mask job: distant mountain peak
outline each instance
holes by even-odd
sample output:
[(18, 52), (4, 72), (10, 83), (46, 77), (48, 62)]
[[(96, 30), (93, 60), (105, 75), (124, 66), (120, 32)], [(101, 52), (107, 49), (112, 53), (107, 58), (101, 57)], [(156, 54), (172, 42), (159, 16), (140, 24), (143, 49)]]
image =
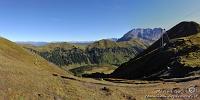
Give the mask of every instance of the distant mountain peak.
[(122, 37), (119, 39), (118, 38), (118, 42), (124, 41), (128, 41), (135, 38), (139, 39), (146, 42), (153, 42), (159, 39), (161, 35), (165, 32), (165, 29), (159, 28), (152, 28), (154, 29), (148, 28), (135, 28), (133, 29), (128, 32)]

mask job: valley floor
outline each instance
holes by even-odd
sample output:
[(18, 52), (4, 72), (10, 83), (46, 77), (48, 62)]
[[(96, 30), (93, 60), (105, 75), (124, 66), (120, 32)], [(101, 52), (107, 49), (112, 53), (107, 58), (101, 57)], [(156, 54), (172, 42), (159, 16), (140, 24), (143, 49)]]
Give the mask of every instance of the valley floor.
[(84, 95), (86, 96), (85, 99), (106, 100), (175, 100), (198, 100), (200, 99), (199, 95), (200, 93), (199, 88), (200, 90), (200, 83), (199, 85), (200, 80), (195, 80), (187, 82), (179, 82), (181, 83), (173, 82), (153, 81), (146, 81), (132, 80), (108, 79), (97, 81), (98, 80), (88, 79), (82, 79), (85, 80), (81, 82), (81, 85), (90, 89), (94, 91), (89, 98), (87, 96), (89, 95)]
[[(84, 89), (84, 93), (80, 91), (76, 93), (78, 97), (72, 97), (72, 98), (80, 100), (199, 100), (200, 98), (199, 96), (200, 92), (200, 80), (195, 80), (187, 82), (173, 82), (153, 81), (142, 81), (136, 80), (106, 79), (100, 79), (98, 80), (86, 78), (82, 78), (80, 79), (75, 79), (74, 78), (73, 83), (80, 86), (81, 87), (86, 88)], [(65, 79), (67, 80), (62, 80), (64, 81), (73, 80), (71, 79)]]
[(174, 82), (152, 81), (145, 81), (135, 80), (113, 79), (100, 79), (82, 78), (74, 77), (62, 76), (55, 74), (54, 77), (59, 79), (64, 85), (62, 88), (62, 91), (59, 92), (64, 96), (45, 93), (41, 93), (36, 95), (29, 94), (30, 97), (19, 97), (25, 100), (29, 98), (34, 99), (32, 98), (38, 99), (42, 99), (62, 100), (115, 100), (200, 100), (199, 93), (200, 95), (200, 80), (193, 80), (186, 82)]

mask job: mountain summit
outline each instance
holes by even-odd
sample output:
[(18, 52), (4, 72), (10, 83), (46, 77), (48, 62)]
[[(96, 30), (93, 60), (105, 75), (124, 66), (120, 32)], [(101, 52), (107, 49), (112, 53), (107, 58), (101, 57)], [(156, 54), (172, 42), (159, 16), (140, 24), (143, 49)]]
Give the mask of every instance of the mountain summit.
[(195, 75), (200, 73), (200, 27), (198, 23), (192, 22), (182, 22), (180, 23), (169, 30), (157, 41), (143, 52), (134, 58), (127, 62), (123, 64), (111, 74), (112, 77), (125, 78), (132, 79), (145, 78), (149, 79), (154, 78), (169, 78), (184, 77), (192, 75)]
[(186, 21), (182, 22), (178, 24), (172, 28), (168, 31), (167, 30), (167, 34), (168, 34), (170, 38), (174, 38), (185, 37), (190, 35), (194, 35), (195, 34), (200, 33), (200, 27), (198, 23), (194, 22), (184, 22)]
[(134, 29), (133, 29), (125, 34), (124, 36), (117, 40), (118, 42), (123, 41), (128, 41), (132, 39), (139, 39), (146, 42), (150, 43), (150, 44), (155, 41), (159, 39), (163, 32), (164, 34), (165, 30), (161, 28), (153, 28), (155, 29), (147, 28), (146, 29), (140, 28), (136, 28)]

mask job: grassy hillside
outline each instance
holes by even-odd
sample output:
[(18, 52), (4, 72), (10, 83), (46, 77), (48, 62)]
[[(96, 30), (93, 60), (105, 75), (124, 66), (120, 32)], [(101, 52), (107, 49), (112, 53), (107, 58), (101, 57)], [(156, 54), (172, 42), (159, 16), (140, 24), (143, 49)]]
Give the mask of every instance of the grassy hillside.
[(100, 40), (88, 46), (86, 49), (87, 54), (89, 54), (89, 56), (91, 63), (96, 64), (107, 64), (116, 65), (118, 66), (123, 63), (134, 57), (141, 52), (147, 47), (145, 44), (138, 40), (133, 40), (126, 42), (116, 42), (108, 40)]
[(61, 81), (53, 76), (52, 74), (66, 75), (70, 76), (69, 74), (52, 64), (48, 62), (39, 56), (28, 51), (7, 40), (3, 38), (0, 38), (0, 80), (1, 78), (0, 86), (1, 90), (0, 91), (0, 97), (5, 97), (11, 99), (18, 99), (22, 98), (23, 99), (27, 99), (32, 96), (36, 97), (41, 94), (45, 97), (49, 98), (53, 98), (53, 97), (58, 95), (62, 95), (62, 89), (59, 88), (63, 86), (63, 85)]
[(47, 60), (59, 66), (65, 67), (68, 66), (78, 66), (94, 64), (102, 64), (119, 65), (125, 62), (134, 57), (140, 52), (148, 46), (138, 40), (133, 40), (126, 42), (116, 42), (108, 40), (100, 40), (89, 45), (83, 49), (83, 47), (78, 46), (64, 42), (58, 43), (52, 43), (45, 46), (42, 46), (38, 47), (34, 46), (22, 45), (27, 49), (33, 51), (37, 53), (43, 57)]
[[(98, 97), (100, 100), (111, 99), (117, 100), (126, 99), (128, 95), (130, 98), (134, 98), (133, 96), (123, 91), (114, 91), (116, 86), (108, 82), (105, 83), (103, 82), (90, 79), (81, 79), (74, 77), (65, 71), (61, 70), (60, 68), (48, 62), (39, 56), (28, 51), (19, 46), (14, 43), (3, 38), (0, 38), (0, 80), (1, 78), (0, 85), (0, 99), (3, 100), (81, 100), (94, 100)], [(107, 87), (103, 84), (111, 85)], [(107, 90), (104, 89), (105, 86)]]
[(47, 45), (38, 47), (34, 46), (35, 47), (27, 46), (28, 45), (24, 46), (24, 44), (23, 47), (25, 47), (25, 48), (38, 54), (47, 60), (61, 67), (61, 66), (76, 65), (88, 64), (90, 63), (88, 57), (85, 53), (83, 49), (81, 49), (77, 46), (73, 45), (69, 43), (63, 42), (59, 43), (51, 43)]

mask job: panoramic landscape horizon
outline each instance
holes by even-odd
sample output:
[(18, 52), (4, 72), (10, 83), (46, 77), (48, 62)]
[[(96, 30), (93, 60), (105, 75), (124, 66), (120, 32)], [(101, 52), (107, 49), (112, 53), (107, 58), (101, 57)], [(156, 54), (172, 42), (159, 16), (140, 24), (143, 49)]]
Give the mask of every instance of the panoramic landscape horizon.
[(200, 100), (200, 9), (200, 0), (0, 0), (0, 80), (0, 100)]

